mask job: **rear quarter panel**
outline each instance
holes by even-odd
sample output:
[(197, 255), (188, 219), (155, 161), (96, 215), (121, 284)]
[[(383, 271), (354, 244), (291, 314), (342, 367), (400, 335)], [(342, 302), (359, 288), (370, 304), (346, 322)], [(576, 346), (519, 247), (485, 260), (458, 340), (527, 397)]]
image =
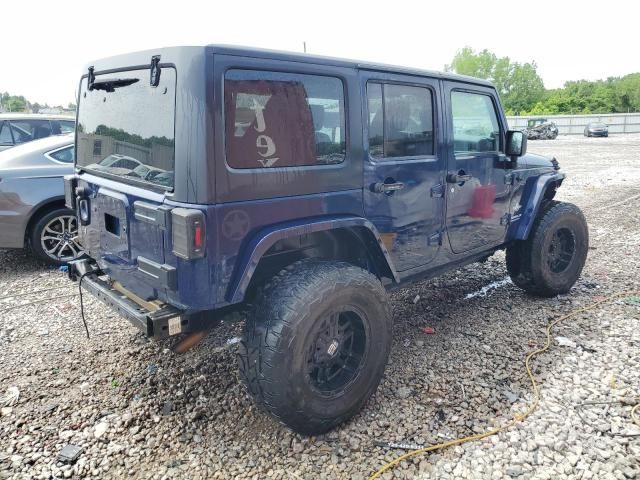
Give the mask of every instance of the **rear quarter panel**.
[[(293, 220), (307, 219), (311, 221), (326, 217), (344, 215), (363, 216), (362, 191), (364, 150), (362, 143), (361, 102), (356, 69), (338, 66), (216, 54), (214, 56), (214, 86), (215, 206), (208, 209), (207, 216), (211, 228), (210, 235), (216, 239), (214, 264), (219, 268), (215, 273), (217, 306), (221, 306), (231, 301), (229, 288), (234, 274), (240, 266), (240, 260), (245, 248), (267, 227), (275, 228)], [(225, 72), (231, 69), (262, 70), (334, 77), (340, 79), (343, 84), (346, 132), (346, 154), (342, 164), (270, 168), (250, 168), (242, 170), (232, 168), (228, 165), (225, 146), (224, 89)]]
[(40, 208), (56, 201), (64, 200), (64, 193), (63, 176), (72, 173), (72, 165), (55, 165), (52, 161), (52, 165), (8, 169), (0, 171), (0, 248), (23, 248), (25, 244), (25, 235), (27, 226), (31, 218)]

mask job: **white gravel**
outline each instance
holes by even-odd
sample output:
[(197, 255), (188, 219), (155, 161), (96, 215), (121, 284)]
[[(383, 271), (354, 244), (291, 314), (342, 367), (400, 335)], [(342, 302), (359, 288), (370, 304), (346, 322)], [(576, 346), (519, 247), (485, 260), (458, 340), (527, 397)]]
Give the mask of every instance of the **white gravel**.
[[(91, 298), (86, 301), (91, 338), (86, 340), (78, 312), (77, 284), (31, 297), (22, 294), (35, 289), (65, 286), (65, 276), (18, 251), (0, 251), (0, 296), (21, 295), (0, 300), (5, 307), (49, 296), (50, 302), (0, 312), (0, 401), (11, 386), (19, 389), (18, 401), (0, 405), (0, 478), (280, 478), (285, 479), (362, 478), (406, 450), (378, 445), (389, 441), (406, 446), (425, 445), (484, 431), (510, 420), (531, 399), (531, 388), (523, 367), (524, 354), (544, 340), (543, 329), (549, 319), (622, 290), (640, 290), (640, 219), (640, 134), (596, 139), (561, 137), (554, 141), (531, 141), (529, 151), (555, 155), (569, 176), (558, 197), (583, 207), (590, 224), (592, 249), (582, 278), (570, 294), (553, 299), (530, 298), (505, 280), (504, 255), (392, 293), (396, 323), (393, 348), (386, 375), (376, 394), (357, 417), (328, 435), (301, 439), (256, 410), (239, 386), (234, 356), (241, 323), (225, 323), (185, 355), (170, 353), (170, 342), (148, 342), (129, 324)], [(541, 390), (540, 408), (524, 422), (509, 431), (481, 441), (408, 459), (383, 478), (488, 479), (640, 479), (640, 428), (630, 421), (631, 403), (640, 396), (640, 305), (620, 300), (559, 325), (553, 336), (569, 339), (532, 362)], [(83, 448), (73, 466), (57, 462), (58, 454), (69, 443)], [(436, 334), (425, 334), (423, 327), (432, 327)]]

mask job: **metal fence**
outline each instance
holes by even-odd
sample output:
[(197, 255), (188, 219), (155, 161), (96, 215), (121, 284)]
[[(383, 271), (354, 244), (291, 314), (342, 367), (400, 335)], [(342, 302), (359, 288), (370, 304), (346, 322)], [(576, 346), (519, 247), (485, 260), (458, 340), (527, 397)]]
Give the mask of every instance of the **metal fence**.
[(600, 122), (609, 125), (609, 134), (630, 133), (640, 133), (640, 113), (622, 113), (618, 114), (603, 114), (581, 115), (550, 115), (528, 116), (515, 116), (507, 117), (510, 129), (519, 129), (527, 126), (527, 120), (534, 118), (545, 118), (555, 123), (559, 130), (559, 134), (566, 135), (582, 135), (587, 124), (593, 122)]

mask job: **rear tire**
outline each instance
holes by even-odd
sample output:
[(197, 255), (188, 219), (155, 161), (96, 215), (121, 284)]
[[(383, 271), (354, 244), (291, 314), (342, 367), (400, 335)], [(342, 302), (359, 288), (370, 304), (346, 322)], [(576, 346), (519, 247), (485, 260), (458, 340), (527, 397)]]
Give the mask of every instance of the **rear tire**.
[(74, 211), (63, 207), (57, 207), (45, 213), (35, 220), (30, 233), (30, 244), (33, 254), (40, 259), (52, 265), (61, 265), (82, 256), (83, 252), (79, 245), (75, 242), (78, 232), (77, 219)]
[(315, 435), (328, 431), (356, 414), (376, 389), (382, 377), (389, 353), (392, 337), (392, 317), (385, 290), (377, 278), (367, 271), (346, 263), (314, 260), (303, 260), (286, 268), (260, 292), (247, 319), (245, 337), (240, 346), (238, 359), (241, 376), (249, 394), (257, 403), (294, 431), (304, 435)]
[(580, 276), (586, 260), (588, 249), (588, 229), (586, 221), (580, 209), (573, 204), (554, 201), (549, 201), (541, 209), (527, 240), (515, 242), (507, 248), (506, 255), (507, 270), (514, 284), (531, 294), (544, 297), (549, 297), (568, 292)]

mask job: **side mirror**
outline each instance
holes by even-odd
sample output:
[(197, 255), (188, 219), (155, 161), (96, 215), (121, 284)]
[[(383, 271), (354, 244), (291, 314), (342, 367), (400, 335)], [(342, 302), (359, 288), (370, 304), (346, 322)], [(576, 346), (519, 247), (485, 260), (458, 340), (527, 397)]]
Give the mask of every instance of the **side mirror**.
[(506, 155), (514, 160), (518, 157), (525, 155), (527, 150), (527, 137), (523, 131), (517, 130), (508, 130), (506, 136)]

